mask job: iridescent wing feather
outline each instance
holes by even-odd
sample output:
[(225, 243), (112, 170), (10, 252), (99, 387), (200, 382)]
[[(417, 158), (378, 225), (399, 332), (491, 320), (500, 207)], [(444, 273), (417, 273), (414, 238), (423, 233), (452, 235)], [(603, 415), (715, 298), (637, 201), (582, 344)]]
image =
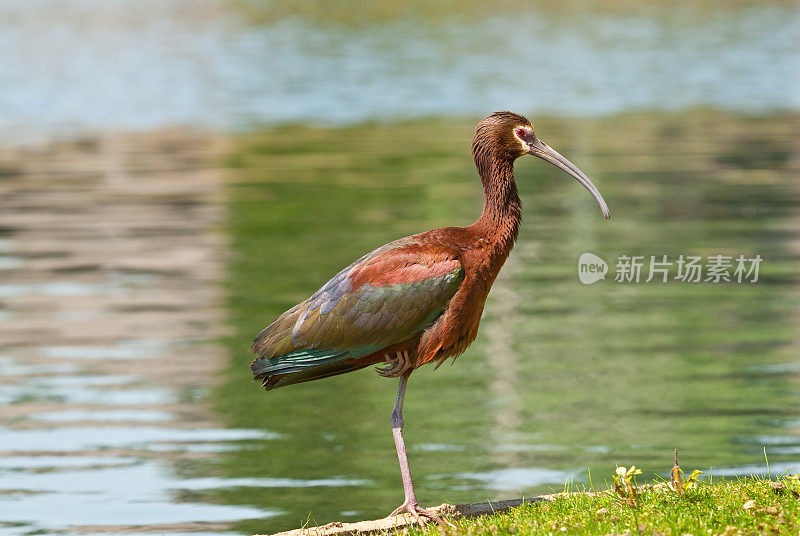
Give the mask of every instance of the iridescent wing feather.
[(464, 272), (455, 251), (441, 246), (424, 245), (408, 237), (386, 245), (366, 255), (337, 274), (308, 299), (287, 311), (257, 336), (251, 349), (258, 355), (251, 367), (256, 379), (262, 379), (267, 389), (340, 373), (364, 366), (353, 361), (387, 347), (407, 340), (426, 328), (440, 315), (463, 280)]

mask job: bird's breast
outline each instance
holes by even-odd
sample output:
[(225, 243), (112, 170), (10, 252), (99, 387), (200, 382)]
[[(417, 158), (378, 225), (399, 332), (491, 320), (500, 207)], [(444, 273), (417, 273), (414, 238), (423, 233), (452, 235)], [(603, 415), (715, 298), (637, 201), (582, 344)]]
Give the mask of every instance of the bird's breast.
[(476, 249), (472, 253), (466, 252), (461, 259), (465, 270), (465, 277), (456, 294), (452, 297), (440, 318), (423, 335), (420, 341), (417, 361), (419, 365), (434, 361), (440, 362), (449, 357), (455, 357), (461, 354), (476, 338), (486, 299), (499, 270), (500, 266), (495, 266), (487, 256)]

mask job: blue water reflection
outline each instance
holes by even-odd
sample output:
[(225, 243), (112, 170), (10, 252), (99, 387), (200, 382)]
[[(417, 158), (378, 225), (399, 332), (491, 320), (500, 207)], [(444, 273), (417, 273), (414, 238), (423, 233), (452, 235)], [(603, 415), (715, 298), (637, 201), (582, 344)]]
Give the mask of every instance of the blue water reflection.
[(586, 9), (566, 14), (535, 6), (487, 17), (454, 17), (426, 24), (415, 19), (383, 21), (355, 28), (287, 16), (251, 23), (234, 2), (218, 0), (164, 2), (126, 0), (102, 4), (81, 0), (52, 3), (14, 0), (0, 4), (0, 80), (0, 131), (15, 136), (91, 129), (140, 128), (191, 124), (229, 128), (310, 120), (319, 123), (343, 123), (372, 119), (435, 115), (483, 115), (489, 109), (514, 109), (536, 114), (598, 115), (628, 110), (666, 110), (704, 106), (751, 112), (800, 108), (798, 12), (792, 6), (767, 5), (725, 9), (640, 10), (633, 14)]

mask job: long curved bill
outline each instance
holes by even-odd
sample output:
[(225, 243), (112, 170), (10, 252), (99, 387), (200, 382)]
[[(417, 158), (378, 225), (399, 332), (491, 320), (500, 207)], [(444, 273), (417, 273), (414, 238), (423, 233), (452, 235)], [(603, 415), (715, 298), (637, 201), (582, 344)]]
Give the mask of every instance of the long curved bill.
[(605, 218), (610, 220), (610, 211), (605, 201), (599, 191), (587, 176), (578, 168), (555, 150), (536, 137), (531, 145), (530, 154), (546, 161), (558, 167), (574, 177), (577, 181), (587, 189), (598, 203)]

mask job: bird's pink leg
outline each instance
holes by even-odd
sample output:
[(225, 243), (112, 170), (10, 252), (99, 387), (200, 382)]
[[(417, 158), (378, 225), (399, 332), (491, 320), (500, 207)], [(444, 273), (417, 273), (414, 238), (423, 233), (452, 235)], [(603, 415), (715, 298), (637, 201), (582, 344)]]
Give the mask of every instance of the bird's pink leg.
[(402, 433), (404, 422), (402, 416), (402, 410), (406, 386), (411, 371), (407, 371), (400, 377), (396, 399), (391, 415), (392, 431), (397, 452), (404, 489), (405, 497), (404, 503), (388, 516), (393, 517), (404, 511), (408, 512), (414, 519), (419, 522), (420, 516), (439, 521), (439, 517), (437, 513), (419, 507), (414, 491), (405, 444)]

